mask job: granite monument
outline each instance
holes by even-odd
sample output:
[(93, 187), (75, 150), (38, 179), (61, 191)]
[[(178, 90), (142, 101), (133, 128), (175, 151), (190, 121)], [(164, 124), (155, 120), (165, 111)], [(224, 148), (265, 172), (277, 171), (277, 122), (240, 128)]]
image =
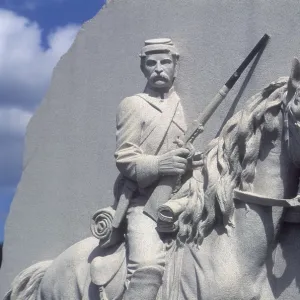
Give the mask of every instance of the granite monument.
[[(52, 87), (29, 125), (23, 175), (9, 216), (5, 234), (4, 261), (1, 271), (1, 293), (10, 290), (6, 299), (139, 299), (299, 299), (299, 248), (298, 187), (299, 73), (299, 61), (294, 59), (290, 77), (267, 83), (288, 71), (288, 62), (299, 50), (297, 39), (297, 1), (276, 2), (246, 1), (222, 3), (218, 1), (194, 1), (187, 5), (179, 1), (116, 1), (111, 2), (94, 20), (84, 26), (70, 52), (61, 60), (54, 73)], [(154, 114), (160, 111), (144, 98), (147, 94), (163, 106), (178, 93), (181, 98), (175, 111), (184, 111), (184, 117), (170, 123), (174, 131), (184, 132), (182, 120), (189, 123), (207, 103), (220, 84), (257, 38), (263, 31), (271, 34), (273, 41), (252, 75), (252, 68), (241, 85), (232, 90), (235, 100), (226, 99), (208, 124), (208, 128), (195, 144), (195, 148), (203, 153), (200, 157), (193, 148), (172, 150), (177, 133), (171, 136), (172, 143), (161, 142), (162, 152), (153, 153), (157, 140), (140, 148), (133, 142), (126, 144), (122, 130), (126, 120), (128, 99), (140, 99), (142, 119), (147, 123), (151, 116), (149, 107)], [(147, 186), (136, 188), (136, 183), (149, 180), (147, 173), (158, 179), (161, 175), (158, 171), (159, 156), (167, 157), (171, 152), (179, 164), (167, 172), (183, 173), (172, 198), (177, 205), (174, 216), (167, 206), (159, 206), (156, 218), (148, 209), (145, 198)], [(155, 242), (145, 238), (140, 246), (145, 250), (160, 244), (159, 251), (148, 260), (133, 261), (133, 270), (127, 261), (136, 250), (133, 240), (137, 228), (127, 231), (133, 223), (131, 216), (147, 216)], [(136, 95), (144, 83), (137, 71), (136, 53), (145, 37), (171, 36), (172, 40), (147, 40), (144, 49), (160, 47), (154, 53), (142, 51), (142, 70), (148, 82), (146, 92)], [(151, 156), (143, 168), (131, 168), (141, 155)], [(110, 207), (113, 197), (112, 183), (117, 176), (116, 159), (120, 173), (113, 193), (119, 201)], [(115, 160), (114, 121), (117, 109), (117, 148)], [(91, 228), (95, 237), (87, 238), (90, 215), (94, 211)], [(160, 219), (179, 218), (169, 227)], [(196, 169), (190, 161), (191, 157), (202, 159)], [(145, 201), (136, 206), (131, 202), (142, 197)], [(166, 91), (157, 94), (157, 84)], [(20, 236), (20, 224), (27, 230)], [(152, 229), (157, 220), (159, 233)], [(107, 226), (110, 222), (114, 225), (109, 233)], [(134, 129), (128, 139), (136, 138)], [(139, 118), (135, 115), (131, 122), (139, 122)], [(154, 63), (164, 70), (155, 70)], [(153, 83), (150, 74), (157, 74)], [(176, 145), (183, 145), (180, 136)], [(181, 72), (175, 73), (179, 62)], [(143, 126), (134, 126), (135, 129), (144, 130)], [(151, 169), (142, 174), (147, 165)], [(162, 260), (156, 259), (163, 252)], [(122, 101), (127, 95), (135, 95)], [(160, 77), (159, 72), (168, 74)]]

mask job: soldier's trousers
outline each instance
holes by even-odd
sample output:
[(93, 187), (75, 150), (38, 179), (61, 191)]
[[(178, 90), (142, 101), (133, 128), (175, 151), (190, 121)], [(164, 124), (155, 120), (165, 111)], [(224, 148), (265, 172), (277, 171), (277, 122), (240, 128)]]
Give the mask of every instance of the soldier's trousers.
[[(127, 283), (131, 282), (125, 295), (131, 293), (129, 289), (137, 289), (138, 281), (138, 277), (142, 278), (141, 280), (141, 284), (145, 285), (145, 280), (149, 288), (152, 286), (151, 294), (153, 294), (156, 287), (160, 285), (165, 267), (165, 258), (166, 254), (165, 247), (156, 229), (156, 222), (143, 213), (144, 206), (147, 200), (140, 197), (131, 201), (131, 204), (127, 212), (127, 222), (128, 226), (127, 231), (127, 253), (128, 257), (127, 266), (127, 270), (128, 274), (127, 279)], [(152, 295), (153, 297), (148, 298), (146, 289), (143, 293), (144, 300), (150, 299), (155, 299), (156, 295)], [(141, 287), (141, 289), (147, 287), (145, 286)]]

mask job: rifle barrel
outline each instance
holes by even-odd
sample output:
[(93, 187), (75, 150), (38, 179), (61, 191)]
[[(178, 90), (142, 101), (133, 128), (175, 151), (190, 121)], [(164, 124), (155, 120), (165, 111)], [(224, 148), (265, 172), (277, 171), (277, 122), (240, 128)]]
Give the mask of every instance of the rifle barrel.
[(264, 35), (256, 45), (245, 59), (241, 64), (236, 70), (230, 78), (225, 84), (229, 89), (229, 90), (232, 88), (243, 72), (252, 60), (266, 45), (269, 39), (270, 38), (268, 34), (264, 34)]
[(225, 84), (218, 92), (205, 108), (197, 120), (196, 119), (188, 129), (186, 133), (184, 141), (185, 143), (190, 142), (192, 143), (195, 139), (203, 130), (201, 129), (206, 123), (217, 108), (227, 95), (239, 78), (243, 72), (253, 59), (266, 45), (269, 39), (269, 35), (265, 34), (251, 51), (241, 64), (236, 70)]

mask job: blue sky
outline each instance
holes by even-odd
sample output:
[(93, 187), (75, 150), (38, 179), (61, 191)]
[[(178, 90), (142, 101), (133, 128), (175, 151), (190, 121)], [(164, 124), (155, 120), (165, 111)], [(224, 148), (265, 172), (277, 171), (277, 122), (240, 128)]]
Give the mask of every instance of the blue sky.
[(13, 197), (22, 172), (22, 162), (24, 138), (26, 126), (48, 87), (53, 69), (59, 59), (70, 47), (82, 23), (93, 17), (101, 8), (106, 0), (0, 0), (0, 242), (3, 241), (3, 232), (5, 220)]

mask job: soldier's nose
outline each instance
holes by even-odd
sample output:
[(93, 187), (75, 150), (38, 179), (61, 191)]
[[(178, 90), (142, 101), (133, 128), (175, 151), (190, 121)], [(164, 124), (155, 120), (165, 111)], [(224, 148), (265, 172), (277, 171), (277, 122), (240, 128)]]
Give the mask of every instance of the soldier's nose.
[(161, 64), (159, 63), (157, 63), (155, 70), (157, 74), (158, 74), (162, 73), (163, 70)]

